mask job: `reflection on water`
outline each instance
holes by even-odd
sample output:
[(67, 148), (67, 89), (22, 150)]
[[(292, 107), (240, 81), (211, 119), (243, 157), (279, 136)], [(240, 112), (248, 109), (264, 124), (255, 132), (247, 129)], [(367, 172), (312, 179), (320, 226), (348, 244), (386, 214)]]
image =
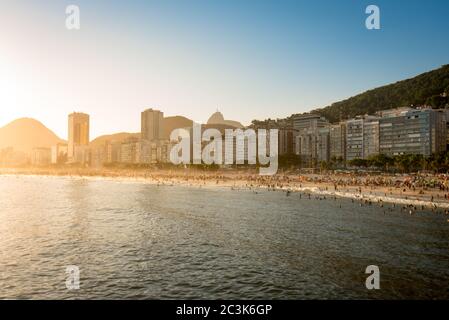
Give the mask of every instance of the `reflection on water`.
[[(261, 191), (234, 191), (222, 188), (159, 187), (140, 183), (62, 178), (0, 176), (0, 298), (135, 298), (139, 299), (170, 298), (190, 299), (207, 298), (277, 299), (312, 298), (449, 298), (447, 287), (449, 279), (449, 224), (445, 215), (421, 211), (411, 216), (396, 208), (391, 211), (374, 206), (361, 207), (350, 200), (309, 200), (296, 194), (287, 197), (285, 193)], [(379, 265), (381, 274), (381, 291), (368, 291), (365, 287), (365, 267), (372, 264)], [(74, 291), (67, 291), (65, 267), (76, 264), (81, 270), (81, 289)]]

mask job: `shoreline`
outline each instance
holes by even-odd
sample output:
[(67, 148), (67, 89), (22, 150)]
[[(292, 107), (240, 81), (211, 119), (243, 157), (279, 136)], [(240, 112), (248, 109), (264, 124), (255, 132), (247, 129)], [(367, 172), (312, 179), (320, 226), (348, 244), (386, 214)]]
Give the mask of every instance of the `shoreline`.
[[(261, 182), (250, 173), (232, 172), (217, 172), (211, 173), (199, 171), (171, 171), (163, 170), (155, 171), (133, 170), (111, 170), (79, 169), (69, 169), (65, 168), (60, 170), (46, 170), (34, 169), (30, 170), (16, 169), (0, 169), (0, 177), (5, 176), (53, 177), (99, 181), (103, 180), (110, 181), (135, 182), (161, 186), (180, 186), (201, 188), (206, 187), (222, 187), (234, 190), (262, 190), (301, 193), (326, 197), (346, 198), (367, 203), (375, 203), (383, 206), (384, 203), (397, 204), (405, 206), (420, 207), (449, 210), (449, 199), (442, 197), (438, 190), (429, 190), (425, 195), (413, 190), (404, 190), (396, 188), (388, 188), (384, 186), (359, 186), (347, 185), (343, 187), (332, 186), (329, 182), (318, 182), (302, 181), (307, 179), (307, 175), (297, 176), (274, 176), (270, 178), (266, 178)], [(282, 183), (272, 183), (274, 179), (280, 178), (287, 181)], [(328, 176), (319, 176), (323, 178)]]

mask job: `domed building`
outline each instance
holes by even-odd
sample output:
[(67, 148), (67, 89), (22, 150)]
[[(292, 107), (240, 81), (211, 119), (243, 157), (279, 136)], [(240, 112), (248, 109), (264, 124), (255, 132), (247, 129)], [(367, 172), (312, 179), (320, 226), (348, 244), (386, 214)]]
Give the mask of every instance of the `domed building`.
[(223, 114), (217, 110), (216, 112), (211, 115), (207, 122), (208, 125), (214, 125), (212, 124), (231, 126), (237, 128), (242, 128), (244, 127), (240, 122), (231, 120), (225, 120)]

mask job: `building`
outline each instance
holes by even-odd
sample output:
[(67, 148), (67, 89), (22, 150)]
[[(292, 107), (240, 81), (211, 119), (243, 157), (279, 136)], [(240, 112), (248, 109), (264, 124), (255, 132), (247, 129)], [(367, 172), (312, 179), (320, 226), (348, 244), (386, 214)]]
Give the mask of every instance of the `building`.
[(283, 155), (294, 154), (295, 152), (295, 140), (298, 133), (296, 129), (290, 128), (279, 128), (278, 135), (278, 153), (279, 155)]
[(90, 162), (91, 166), (96, 167), (101, 167), (106, 164), (119, 163), (121, 162), (120, 154), (121, 155), (121, 142), (111, 141), (107, 140), (102, 144), (91, 147), (91, 157)]
[(119, 163), (121, 160), (121, 143), (117, 142), (108, 142), (106, 148), (106, 154), (107, 152), (106, 159), (106, 163)]
[(75, 162), (75, 148), (78, 146), (88, 146), (89, 142), (89, 115), (87, 114), (74, 112), (68, 116), (68, 152), (67, 154), (69, 162)]
[(371, 156), (379, 154), (379, 122), (377, 118), (373, 118), (375, 119), (365, 120), (363, 124), (363, 158), (366, 159), (370, 158)]
[(447, 123), (445, 113), (438, 110), (429, 109), (418, 109), (404, 110), (393, 116), (382, 117), (379, 121), (380, 133), (380, 153), (390, 156), (405, 154), (420, 154), (426, 156), (446, 150), (447, 142)]
[(313, 114), (307, 113), (309, 114), (303, 114), (293, 115), (292, 118), (292, 123), (293, 127), (296, 131), (300, 131), (306, 129), (310, 129), (314, 130), (320, 128), (328, 127), (329, 126), (329, 122), (323, 117), (317, 114)]
[(63, 164), (67, 162), (67, 158), (68, 146), (66, 143), (59, 143), (51, 147), (51, 163), (54, 164)]
[(161, 145), (161, 149), (160, 162), (163, 163), (170, 163), (170, 153), (175, 144), (167, 140)]
[(31, 160), (31, 164), (35, 166), (45, 166), (50, 164), (51, 162), (51, 149), (49, 148), (34, 148), (32, 149)]
[[(136, 137), (131, 137), (126, 140), (121, 144), (119, 154), (120, 152), (120, 158), (119, 162), (123, 163), (134, 164), (149, 164), (166, 163), (170, 161), (169, 157), (172, 145), (174, 145), (167, 140), (150, 141), (134, 138)], [(110, 149), (112, 154), (115, 147), (111, 145)]]
[(153, 148), (155, 148), (154, 152), (157, 153), (157, 151), (156, 142), (151, 142), (147, 140), (139, 140), (136, 142), (135, 151), (136, 155), (135, 156), (135, 163), (142, 164), (146, 164), (155, 163), (157, 162), (157, 158), (156, 156), (153, 163), (152, 159), (153, 160), (152, 154), (153, 152)]
[(301, 162), (305, 165), (311, 167), (315, 167), (321, 162), (330, 160), (330, 127), (323, 127), (321, 128), (316, 128), (304, 129), (300, 131), (296, 137), (296, 154), (301, 157)]
[(379, 153), (379, 117), (366, 115), (364, 116), (360, 116), (346, 121), (346, 160), (349, 161), (356, 159), (366, 159), (371, 156)]
[(74, 149), (74, 153), (72, 159), (68, 162), (84, 165), (89, 165), (91, 162), (91, 149), (86, 145), (75, 145)]
[(317, 152), (317, 156), (316, 158), (318, 163), (325, 161), (325, 162), (329, 162), (330, 158), (330, 128), (328, 127), (318, 128)]
[(446, 145), (446, 150), (449, 150), (449, 109), (441, 109), (440, 112), (444, 113), (446, 120), (446, 130), (447, 134)]
[(6, 148), (0, 149), (0, 166), (21, 166), (30, 164), (31, 159), (30, 158), (30, 154), (26, 153), (22, 151), (14, 150), (14, 148), (12, 147), (8, 147)]
[(159, 140), (163, 139), (164, 132), (163, 131), (163, 112), (149, 108), (141, 113), (141, 139), (150, 141)]
[(251, 129), (257, 130), (262, 129), (266, 129), (267, 133), (272, 129), (278, 129), (278, 155), (290, 155), (296, 153), (296, 137), (298, 133), (298, 130), (294, 129), (292, 124), (293, 122), (289, 119), (278, 119), (274, 120), (268, 119), (264, 121), (255, 121), (248, 127)]
[(330, 157), (330, 124), (325, 118), (317, 114), (301, 114), (301, 115), (292, 115), (292, 126), (295, 131), (294, 136), (295, 145), (294, 147), (295, 153), (301, 157), (301, 161), (303, 165), (314, 167), (323, 161), (329, 161)]
[(130, 164), (133, 163), (137, 163), (137, 152), (136, 150), (138, 146), (137, 145), (139, 139), (138, 139), (134, 137), (131, 137), (127, 139), (121, 144), (120, 153), (120, 162), (122, 163), (126, 163)]
[(330, 128), (330, 159), (342, 160), (344, 163), (346, 160), (346, 122), (340, 122), (342, 123), (331, 125)]
[(357, 118), (359, 119), (351, 119), (346, 122), (346, 157), (347, 161), (351, 161), (351, 160), (359, 158), (363, 158), (363, 119)]
[(93, 167), (101, 167), (106, 163), (108, 163), (108, 147), (110, 143), (109, 141), (105, 141), (105, 142), (99, 145), (93, 146), (90, 149), (90, 154), (91, 152), (90, 159), (90, 165)]

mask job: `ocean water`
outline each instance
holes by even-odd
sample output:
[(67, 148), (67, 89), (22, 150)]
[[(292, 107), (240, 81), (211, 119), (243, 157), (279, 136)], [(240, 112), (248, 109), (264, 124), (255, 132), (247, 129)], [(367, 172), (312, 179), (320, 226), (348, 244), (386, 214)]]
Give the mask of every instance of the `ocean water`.
[[(396, 206), (364, 206), (347, 199), (318, 199), (277, 191), (239, 191), (216, 187), (208, 188), (177, 186), (159, 186), (137, 182), (77, 179), (57, 177), (0, 176), (0, 298), (37, 299), (370, 299), (449, 299), (449, 217), (440, 213), (420, 211), (412, 215)], [(380, 270), (380, 290), (367, 290), (365, 269), (368, 265), (377, 265)], [(77, 265), (80, 271), (80, 289), (68, 290), (66, 286), (68, 265)]]

